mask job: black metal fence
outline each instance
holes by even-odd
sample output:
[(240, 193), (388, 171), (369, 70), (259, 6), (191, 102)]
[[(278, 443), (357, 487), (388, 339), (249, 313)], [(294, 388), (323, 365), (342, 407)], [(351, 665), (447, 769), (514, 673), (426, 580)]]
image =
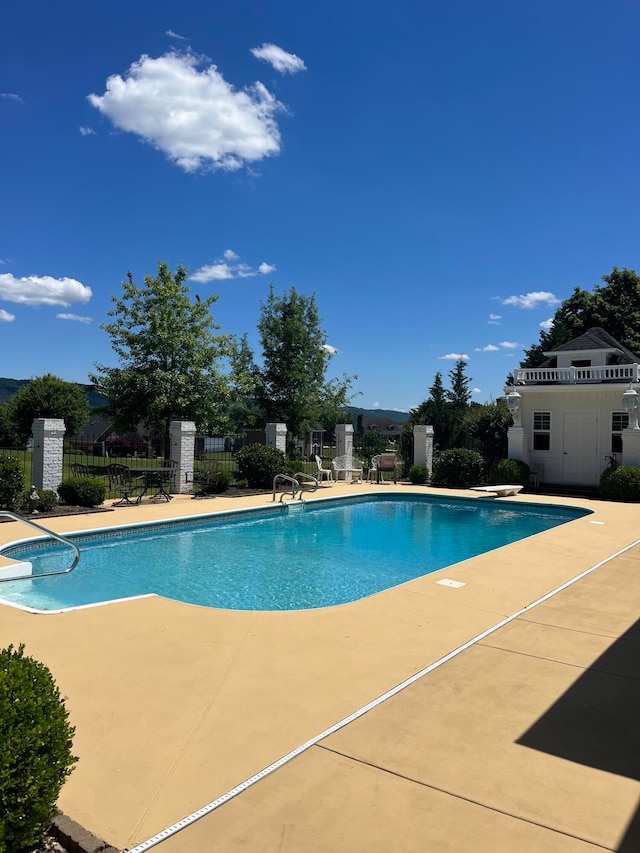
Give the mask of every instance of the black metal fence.
[[(63, 455), (63, 480), (72, 476), (71, 467), (74, 463), (82, 463), (87, 467), (91, 476), (106, 477), (106, 467), (113, 463), (123, 463), (133, 468), (146, 464), (160, 462), (165, 458), (165, 444), (157, 432), (147, 435), (89, 434), (85, 431), (81, 436), (65, 437)], [(238, 435), (212, 436), (195, 434), (195, 465), (215, 462), (219, 467), (230, 472), (235, 483), (238, 479), (237, 453), (246, 445), (266, 443), (265, 430), (251, 430)], [(373, 456), (385, 451), (395, 451), (400, 462), (402, 475), (406, 476), (413, 459), (413, 436), (409, 433), (391, 439), (383, 433), (373, 431), (354, 435), (354, 456), (364, 463), (365, 471), (369, 468)], [(335, 435), (324, 431), (320, 437), (312, 435), (300, 442), (287, 444), (287, 456), (300, 463), (300, 469), (313, 475), (317, 469), (315, 455), (320, 456), (324, 466), (329, 467), (336, 454)], [(18, 448), (0, 447), (0, 453), (16, 457), (22, 462), (26, 486), (31, 483), (32, 458), (31, 441), (25, 446)]]

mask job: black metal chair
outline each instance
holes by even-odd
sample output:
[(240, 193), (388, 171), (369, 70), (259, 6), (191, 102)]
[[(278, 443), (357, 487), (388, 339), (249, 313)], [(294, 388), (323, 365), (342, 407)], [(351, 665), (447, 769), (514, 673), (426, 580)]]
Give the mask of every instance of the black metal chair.
[(91, 476), (89, 469), (87, 465), (83, 463), (76, 463), (78, 462), (70, 464), (70, 470), (73, 477), (78, 477), (87, 478)]
[[(139, 504), (146, 488), (144, 479), (140, 477), (134, 478), (129, 467), (121, 464), (112, 464), (106, 467), (109, 480), (109, 491), (120, 494), (120, 500), (111, 505), (115, 507), (119, 506)], [(137, 493), (135, 501), (130, 498)]]

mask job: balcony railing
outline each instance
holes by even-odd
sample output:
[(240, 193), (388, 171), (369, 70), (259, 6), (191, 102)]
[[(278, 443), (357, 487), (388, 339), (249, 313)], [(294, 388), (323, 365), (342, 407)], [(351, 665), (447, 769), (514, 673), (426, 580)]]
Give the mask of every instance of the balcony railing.
[(629, 383), (639, 381), (639, 364), (632, 364), (583, 367), (541, 368), (518, 368), (514, 370), (515, 384), (527, 384), (548, 383), (567, 384), (613, 382)]

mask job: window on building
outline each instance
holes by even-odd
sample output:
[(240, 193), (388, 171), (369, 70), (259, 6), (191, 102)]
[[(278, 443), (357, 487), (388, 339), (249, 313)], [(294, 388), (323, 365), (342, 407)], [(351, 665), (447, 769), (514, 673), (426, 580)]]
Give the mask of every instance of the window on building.
[(591, 359), (572, 359), (571, 364), (573, 367), (584, 368), (591, 366)]
[(533, 450), (550, 450), (550, 427), (551, 417), (550, 412), (533, 412)]
[(611, 426), (611, 453), (621, 454), (623, 450), (622, 430), (628, 427), (629, 419), (629, 414), (625, 411), (612, 411)]

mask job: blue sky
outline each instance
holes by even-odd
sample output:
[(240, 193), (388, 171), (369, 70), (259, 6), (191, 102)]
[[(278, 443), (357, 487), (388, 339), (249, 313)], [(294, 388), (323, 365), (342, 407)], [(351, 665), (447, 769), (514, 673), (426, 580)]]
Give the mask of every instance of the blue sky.
[(23, 379), (51, 372), (69, 381), (85, 382), (95, 363), (117, 364), (102, 323), (129, 270), (138, 283), (156, 271), (158, 260), (189, 267), (193, 295), (220, 294), (212, 312), (225, 333), (247, 333), (257, 350), (256, 322), (271, 281), (279, 294), (290, 287), (315, 296), (334, 356), (331, 372), (357, 374), (355, 406), (407, 409), (423, 401), (437, 371), (447, 375), (462, 355), (478, 403), (500, 396), (506, 376), (575, 285), (589, 289), (615, 266), (638, 269), (639, 218), (638, 0), (518, 3), (501, 0), (282, 2), (220, 0), (216, 3), (27, 1), (5, 3), (0, 14), (0, 155), (3, 170), (0, 239), (0, 376)]

